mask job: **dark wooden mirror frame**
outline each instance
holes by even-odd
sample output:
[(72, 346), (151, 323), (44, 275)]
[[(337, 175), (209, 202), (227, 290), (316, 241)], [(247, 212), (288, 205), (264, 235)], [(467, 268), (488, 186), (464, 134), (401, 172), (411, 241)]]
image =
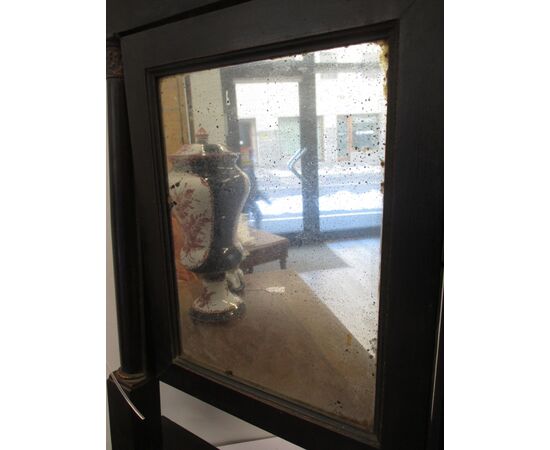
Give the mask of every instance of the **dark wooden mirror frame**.
[[(139, 344), (125, 350), (139, 360), (146, 379), (158, 379), (245, 420), (306, 448), (332, 449), (343, 448), (426, 449), (431, 410), (437, 321), (441, 289), (443, 226), (443, 109), (442, 3), (430, 0), (376, 2), (371, 0), (279, 1), (258, 0), (225, 5), (183, 19), (122, 36), (121, 43), (130, 136), (136, 219), (139, 231), (140, 293), (134, 293), (140, 300), (142, 331)], [(385, 178), (375, 426), (372, 435), (329, 419), (187, 362), (179, 357), (178, 306), (168, 207), (165, 158), (161, 138), (158, 78), (170, 74), (186, 72), (379, 39), (388, 39), (390, 46), (390, 61), (388, 75), (388, 122)], [(119, 322), (129, 308), (119, 306)]]

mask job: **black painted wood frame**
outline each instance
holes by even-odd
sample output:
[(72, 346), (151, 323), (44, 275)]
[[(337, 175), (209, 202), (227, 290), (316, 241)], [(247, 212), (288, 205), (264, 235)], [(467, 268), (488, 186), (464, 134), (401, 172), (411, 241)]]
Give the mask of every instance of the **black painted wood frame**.
[(146, 365), (145, 358), (145, 344), (143, 306), (142, 299), (138, 229), (134, 200), (134, 178), (127, 109), (121, 58), (120, 43), (117, 39), (108, 39), (106, 50), (109, 153), (109, 179), (111, 214), (111, 227), (115, 283), (120, 361), (120, 372), (123, 378), (134, 379), (143, 377)]
[[(121, 40), (135, 177), (136, 212), (140, 230), (147, 358), (147, 372), (176, 387), (306, 448), (330, 449), (341, 448), (423, 449), (426, 445), (430, 418), (437, 316), (441, 288), (443, 221), (443, 4), (436, 0), (399, 0), (387, 1), (359, 0), (337, 1), (254, 0), (125, 36)], [(388, 133), (384, 205), (375, 432), (371, 435), (334, 423), (200, 368), (179, 359), (178, 308), (169, 218), (165, 161), (162, 146), (157, 81), (159, 77), (178, 72), (198, 70), (288, 54), (373, 40), (383, 38), (390, 40)]]

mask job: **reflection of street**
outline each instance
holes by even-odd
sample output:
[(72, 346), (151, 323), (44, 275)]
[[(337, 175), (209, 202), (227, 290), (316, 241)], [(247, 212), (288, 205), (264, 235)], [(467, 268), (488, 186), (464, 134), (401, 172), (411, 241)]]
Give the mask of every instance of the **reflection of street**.
[[(359, 166), (343, 163), (326, 165), (319, 167), (319, 204), (321, 231), (326, 231), (375, 227), (381, 225), (381, 217), (383, 196), (380, 188), (383, 176), (381, 166)], [(274, 232), (280, 233), (301, 231), (303, 224), (303, 209), (302, 188), (300, 180), (288, 170), (257, 168), (256, 173), (259, 189), (269, 199), (269, 203), (263, 200), (257, 202), (263, 215), (262, 228)]]

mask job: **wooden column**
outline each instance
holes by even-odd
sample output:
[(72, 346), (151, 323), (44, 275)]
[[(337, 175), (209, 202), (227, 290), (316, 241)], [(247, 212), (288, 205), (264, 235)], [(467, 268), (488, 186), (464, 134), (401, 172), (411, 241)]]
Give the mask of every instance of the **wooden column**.
[(107, 383), (112, 445), (114, 450), (158, 450), (162, 448), (159, 384), (158, 379), (146, 378), (146, 343), (143, 300), (138, 224), (136, 219), (134, 178), (120, 46), (118, 40), (107, 40), (107, 84), (108, 106), (109, 164), (111, 219), (118, 330), (121, 367), (110, 376)]
[(134, 181), (131, 150), (120, 48), (115, 40), (108, 40), (107, 45), (107, 80), (109, 155), (109, 169), (112, 237), (119, 344), (121, 366), (120, 371), (122, 376), (130, 379), (143, 377), (145, 370), (145, 340), (140, 270), (139, 245), (134, 198)]

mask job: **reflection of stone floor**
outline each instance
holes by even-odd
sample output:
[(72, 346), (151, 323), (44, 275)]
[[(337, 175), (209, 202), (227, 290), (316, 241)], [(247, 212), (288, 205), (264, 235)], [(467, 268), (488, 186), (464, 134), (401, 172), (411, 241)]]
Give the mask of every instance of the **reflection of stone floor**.
[[(377, 297), (371, 298), (377, 288), (365, 273), (377, 268), (377, 245), (361, 241), (346, 241), (351, 243), (329, 243), (327, 247), (350, 266), (298, 273), (299, 267), (293, 267), (293, 258), (289, 256), (289, 270), (269, 270), (269, 265), (260, 266), (262, 270), (247, 276), (246, 298), (247, 312), (244, 318), (225, 325), (194, 324), (187, 313), (192, 295), (184, 286), (180, 286), (182, 346), (188, 359), (295, 401), (366, 428), (372, 425), (374, 402), (375, 346)], [(296, 264), (300, 258), (294, 258)]]
[[(378, 309), (378, 300), (380, 257), (380, 238), (370, 238), (329, 242), (324, 244), (290, 248), (287, 262), (288, 268), (298, 272), (300, 276), (351, 333), (367, 350), (376, 354), (376, 345)], [(277, 263), (270, 263), (255, 267), (256, 272), (277, 270)]]

